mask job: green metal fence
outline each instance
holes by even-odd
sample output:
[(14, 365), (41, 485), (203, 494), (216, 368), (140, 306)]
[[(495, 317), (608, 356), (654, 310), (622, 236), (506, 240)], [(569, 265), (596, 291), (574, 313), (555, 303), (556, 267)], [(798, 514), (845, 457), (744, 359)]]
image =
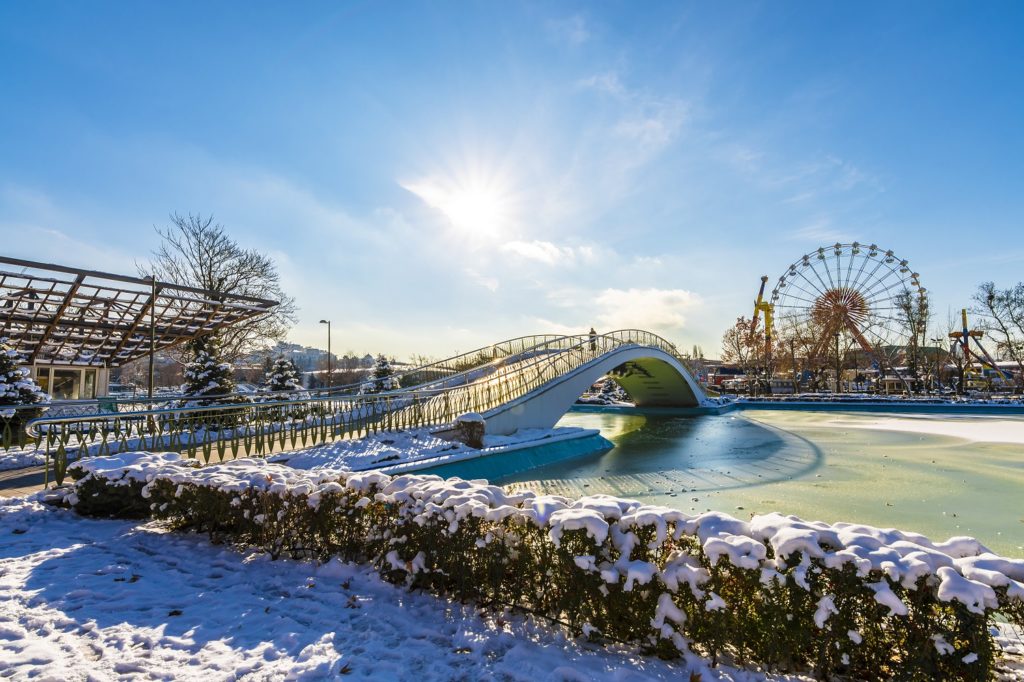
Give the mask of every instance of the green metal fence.
[(678, 357), (674, 346), (659, 336), (640, 330), (625, 330), (602, 335), (522, 337), (430, 365), (440, 375), (412, 387), (379, 394), (362, 395), (354, 392), (291, 399), (200, 406), (178, 405), (116, 412), (59, 416), (46, 415), (29, 421), (24, 436), (47, 454), (47, 479), (63, 483), (68, 463), (75, 458), (134, 450), (177, 451), (205, 462), (267, 454), (324, 444), (338, 439), (362, 437), (375, 432), (450, 425), (459, 415), (469, 412), (484, 413), (532, 392), (547, 383), (626, 345), (655, 348)]

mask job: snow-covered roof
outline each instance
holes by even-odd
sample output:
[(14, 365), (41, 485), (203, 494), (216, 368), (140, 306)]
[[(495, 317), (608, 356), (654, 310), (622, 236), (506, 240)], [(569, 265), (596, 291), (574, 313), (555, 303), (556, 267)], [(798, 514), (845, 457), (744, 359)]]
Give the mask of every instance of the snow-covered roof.
[(0, 257), (0, 335), (10, 337), (10, 343), (32, 364), (71, 364), (116, 367), (149, 354), (152, 329), (154, 350), (161, 350), (267, 312), (277, 305), (277, 301), (227, 294), (153, 280), (10, 258)]

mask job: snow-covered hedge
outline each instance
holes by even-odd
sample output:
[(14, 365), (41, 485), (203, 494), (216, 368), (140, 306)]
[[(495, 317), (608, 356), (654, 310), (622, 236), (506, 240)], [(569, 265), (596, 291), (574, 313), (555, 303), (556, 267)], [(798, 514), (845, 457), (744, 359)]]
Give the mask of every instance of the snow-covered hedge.
[(989, 679), (998, 657), (990, 628), (995, 612), (1024, 625), (1024, 561), (998, 557), (970, 537), (934, 542), (920, 535), (853, 524), (827, 525), (769, 513), (744, 521), (717, 512), (696, 515), (602, 495), (576, 500), (527, 492), (511, 493), (485, 482), (424, 476), (297, 470), (259, 460), (241, 460), (197, 469), (175, 454), (132, 453), (77, 462), (78, 492), (69, 501), (84, 514), (105, 489), (117, 497), (133, 490), (157, 519), (280, 554), (371, 562), (390, 580), (486, 605), (516, 606), (562, 622), (586, 636), (636, 643), (661, 656), (686, 651), (780, 671), (811, 671), (822, 678), (840, 675), (861, 679)]

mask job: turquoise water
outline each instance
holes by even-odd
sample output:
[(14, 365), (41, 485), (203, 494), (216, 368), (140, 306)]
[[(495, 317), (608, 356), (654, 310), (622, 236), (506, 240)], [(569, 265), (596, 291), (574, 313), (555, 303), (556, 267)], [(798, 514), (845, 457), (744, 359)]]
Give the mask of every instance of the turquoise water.
[(973, 535), (1000, 554), (1024, 557), (1024, 418), (948, 417), (752, 410), (724, 415), (693, 417), (651, 417), (598, 413), (569, 413), (559, 425), (599, 429), (616, 446), (610, 451), (543, 466), (525, 472), (502, 476), (498, 470), (491, 477), (497, 483), (570, 496), (604, 493), (665, 505), (691, 512), (718, 510), (740, 517), (774, 511), (830, 522), (845, 521), (916, 531), (940, 540), (953, 535)]

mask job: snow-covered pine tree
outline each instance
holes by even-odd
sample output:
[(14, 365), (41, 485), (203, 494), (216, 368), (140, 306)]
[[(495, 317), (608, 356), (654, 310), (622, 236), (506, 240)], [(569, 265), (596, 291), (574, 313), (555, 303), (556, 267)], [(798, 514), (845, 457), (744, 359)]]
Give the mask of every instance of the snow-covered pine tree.
[(302, 386), (301, 378), (300, 374), (295, 365), (291, 360), (283, 357), (279, 357), (273, 363), (265, 378), (268, 389), (272, 392), (284, 392), (301, 390)]
[(611, 379), (606, 379), (603, 383), (601, 387), (600, 397), (608, 403), (630, 402), (631, 398), (627, 392), (617, 383)]
[[(0, 338), (0, 441), (19, 440), (25, 422), (42, 414), (44, 405), (50, 401), (50, 396), (32, 379), (30, 370), (26, 367), (21, 366), (22, 356), (8, 344), (8, 338)], [(33, 406), (37, 408), (16, 409), (15, 406)]]
[(385, 356), (381, 354), (377, 356), (373, 367), (367, 381), (361, 385), (360, 392), (364, 394), (371, 394), (400, 389), (400, 384), (398, 379), (395, 375), (395, 371)]
[(186, 366), (184, 370), (185, 385), (181, 388), (190, 405), (208, 405), (214, 403), (228, 402), (224, 398), (235, 392), (235, 383), (233, 377), (233, 369), (230, 363), (222, 362), (220, 340), (214, 335), (207, 335), (190, 342), (193, 358)]

